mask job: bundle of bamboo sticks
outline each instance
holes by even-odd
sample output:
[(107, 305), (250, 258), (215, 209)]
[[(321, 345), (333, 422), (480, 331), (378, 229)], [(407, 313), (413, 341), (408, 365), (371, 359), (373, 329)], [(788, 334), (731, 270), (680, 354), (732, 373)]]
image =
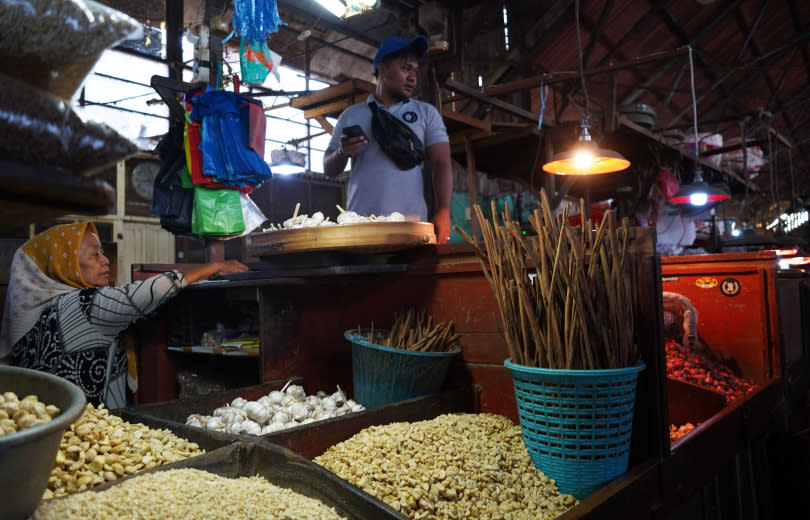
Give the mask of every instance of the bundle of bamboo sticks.
[(633, 257), (629, 252), (630, 230), (627, 218), (617, 228), (615, 212), (608, 210), (598, 228), (587, 218), (584, 201), (580, 201), (582, 226), (570, 226), (567, 207), (554, 218), (545, 191), (541, 191), (541, 209), (536, 209), (529, 220), (537, 235), (524, 237), (518, 223), (511, 219), (508, 206), (499, 221), (494, 201), (492, 205), (492, 223), (487, 219), (478, 205), (474, 208), (483, 238), (483, 246), (457, 226), (455, 228), (475, 250), (499, 306), (500, 323), (512, 362), (527, 366), (564, 369), (605, 369), (632, 366), (637, 360), (634, 333), (633, 291), (635, 271)]
[(403, 311), (395, 313), (394, 322), (387, 336), (383, 337), (379, 332), (375, 335), (373, 324), (367, 340), (391, 348), (421, 352), (449, 352), (454, 346), (461, 334), (454, 333), (454, 325), (452, 321), (435, 323), (432, 317), (428, 315), (425, 309), (417, 310), (411, 307), (407, 312)]

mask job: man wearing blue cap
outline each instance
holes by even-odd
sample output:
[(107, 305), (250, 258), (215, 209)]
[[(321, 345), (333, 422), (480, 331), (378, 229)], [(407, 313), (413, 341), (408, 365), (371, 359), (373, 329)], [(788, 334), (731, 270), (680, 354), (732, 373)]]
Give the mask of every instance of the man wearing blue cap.
[[(423, 193), (422, 164), (403, 170), (384, 152), (373, 133), (371, 103), (395, 116), (411, 128), (424, 145), (427, 159), (433, 172), (433, 185), (437, 207), (433, 218), (438, 243), (446, 243), (450, 236), (450, 205), (452, 193), (452, 176), (449, 138), (440, 114), (434, 106), (412, 98), (417, 83), (419, 60), (427, 51), (429, 41), (421, 35), (411, 39), (389, 38), (381, 43), (374, 60), (374, 73), (378, 80), (375, 92), (364, 102), (349, 107), (340, 115), (324, 157), (324, 172), (331, 177), (342, 173), (351, 157), (352, 165), (347, 194), (347, 209), (362, 215), (387, 215), (395, 211), (402, 213), (408, 220), (427, 221), (428, 210)], [(364, 135), (347, 136), (342, 129), (358, 125)]]

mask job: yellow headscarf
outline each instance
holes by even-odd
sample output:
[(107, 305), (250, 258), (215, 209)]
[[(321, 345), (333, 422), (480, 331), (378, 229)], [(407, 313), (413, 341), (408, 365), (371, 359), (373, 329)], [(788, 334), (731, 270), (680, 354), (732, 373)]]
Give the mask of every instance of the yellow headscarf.
[(25, 253), (47, 277), (76, 288), (88, 288), (94, 287), (83, 280), (79, 264), (79, 249), (85, 233), (89, 232), (99, 235), (92, 221), (83, 223), (65, 224), (54, 226), (32, 238), (23, 245), (22, 249)]

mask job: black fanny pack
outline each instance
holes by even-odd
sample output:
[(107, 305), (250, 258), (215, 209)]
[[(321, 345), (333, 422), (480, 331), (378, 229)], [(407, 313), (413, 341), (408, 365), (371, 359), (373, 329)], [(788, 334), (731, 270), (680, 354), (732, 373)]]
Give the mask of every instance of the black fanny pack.
[(386, 110), (380, 110), (373, 101), (368, 104), (372, 113), (372, 132), (385, 154), (402, 170), (409, 170), (422, 163), (425, 158), (425, 149), (422, 141), (409, 126)]

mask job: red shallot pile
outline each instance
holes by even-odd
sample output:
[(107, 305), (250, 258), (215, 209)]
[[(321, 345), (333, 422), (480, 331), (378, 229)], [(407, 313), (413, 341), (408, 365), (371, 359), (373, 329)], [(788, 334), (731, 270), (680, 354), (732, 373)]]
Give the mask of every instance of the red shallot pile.
[(752, 381), (736, 376), (731, 369), (715, 359), (703, 348), (697, 345), (691, 344), (685, 346), (674, 340), (666, 340), (667, 376), (701, 386), (722, 394), (728, 403), (743, 396), (752, 390), (756, 386)]
[(670, 425), (670, 441), (674, 442), (686, 435), (695, 429), (696, 425), (688, 422), (680, 426), (677, 426), (673, 424)]

